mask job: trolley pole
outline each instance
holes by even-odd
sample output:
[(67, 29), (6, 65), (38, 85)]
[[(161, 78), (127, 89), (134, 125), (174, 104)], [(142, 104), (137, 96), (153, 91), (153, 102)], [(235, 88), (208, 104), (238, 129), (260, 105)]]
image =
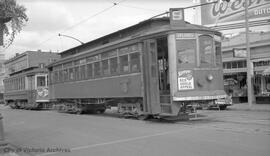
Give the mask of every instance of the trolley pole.
[(75, 40), (79, 42), (80, 42), (81, 46), (82, 45), (85, 43), (80, 40), (74, 37), (62, 34), (59, 33), (58, 36), (60, 37), (61, 36), (70, 38)]
[(248, 0), (245, 0), (245, 22), (246, 38), (246, 43), (247, 59), (247, 80), (248, 102), (248, 103), (251, 108), (253, 101), (254, 98), (253, 89), (252, 79), (253, 75), (252, 64), (250, 50), (249, 36), (249, 32), (248, 15)]

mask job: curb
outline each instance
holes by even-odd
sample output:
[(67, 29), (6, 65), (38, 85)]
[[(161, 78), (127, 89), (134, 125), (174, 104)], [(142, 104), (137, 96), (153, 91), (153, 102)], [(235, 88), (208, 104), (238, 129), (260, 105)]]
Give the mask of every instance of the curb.
[(234, 104), (233, 106), (226, 108), (229, 110), (235, 110), (246, 111), (250, 111), (265, 112), (270, 112), (270, 104), (254, 104), (250, 107), (249, 105), (245, 104)]

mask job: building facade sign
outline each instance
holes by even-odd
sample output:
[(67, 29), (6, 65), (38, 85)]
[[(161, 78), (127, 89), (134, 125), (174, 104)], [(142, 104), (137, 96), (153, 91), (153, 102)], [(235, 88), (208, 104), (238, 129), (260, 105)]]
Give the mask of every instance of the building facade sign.
[[(224, 23), (228, 23), (227, 24), (239, 22), (244, 20), (245, 12), (245, 0), (230, 0), (230, 2), (222, 1), (220, 0), (216, 3), (202, 6), (201, 9), (202, 25), (210, 25), (218, 23), (219, 24)], [(270, 14), (270, 0), (247, 0), (248, 2), (248, 11), (249, 9), (248, 15), (249, 19), (263, 18), (263, 17), (267, 18)], [(206, 3), (212, 2), (217, 0), (201, 0), (201, 4)]]
[(246, 49), (242, 48), (234, 48), (233, 51), (233, 56), (236, 57), (243, 58), (247, 58), (247, 53)]

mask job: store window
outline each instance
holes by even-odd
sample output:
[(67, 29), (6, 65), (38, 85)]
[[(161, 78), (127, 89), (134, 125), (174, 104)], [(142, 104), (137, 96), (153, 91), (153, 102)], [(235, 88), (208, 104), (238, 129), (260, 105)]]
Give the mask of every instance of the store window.
[(270, 92), (270, 76), (266, 76), (265, 78), (266, 90), (268, 92)]
[(232, 62), (232, 68), (237, 68), (237, 62)]

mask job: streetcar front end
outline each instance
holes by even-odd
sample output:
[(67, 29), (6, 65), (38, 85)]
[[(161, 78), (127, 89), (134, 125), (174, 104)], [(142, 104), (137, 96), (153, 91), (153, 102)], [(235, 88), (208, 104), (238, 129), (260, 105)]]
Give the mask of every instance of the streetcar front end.
[(198, 107), (208, 108), (215, 104), (216, 100), (224, 98), (227, 96), (224, 90), (223, 81), (223, 74), (221, 54), (221, 39), (220, 35), (214, 32), (206, 31), (196, 31), (192, 32), (177, 32), (168, 36), (169, 65), (170, 69), (170, 90), (172, 99), (171, 100), (172, 107), (174, 107), (172, 114), (188, 114)]

